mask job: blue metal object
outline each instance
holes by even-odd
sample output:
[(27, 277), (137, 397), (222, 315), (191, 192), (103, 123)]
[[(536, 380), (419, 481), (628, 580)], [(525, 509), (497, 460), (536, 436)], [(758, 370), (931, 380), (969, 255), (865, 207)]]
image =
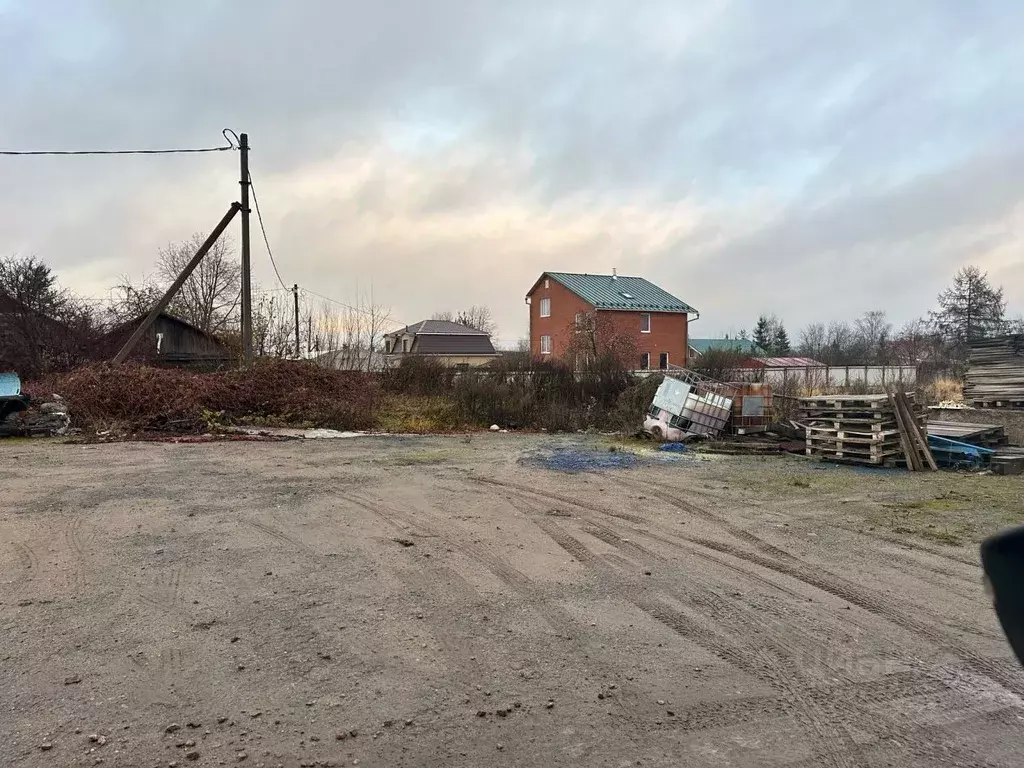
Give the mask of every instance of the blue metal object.
[(982, 447), (934, 435), (928, 435), (928, 443), (937, 464), (945, 468), (962, 469), (979, 469), (986, 465), (991, 457), (996, 451), (992, 449)]
[(0, 372), (0, 397), (13, 396), (19, 396), (21, 393), (21, 385), (20, 378), (16, 372)]
[(29, 398), (21, 393), (21, 384), (19, 375), (14, 372), (0, 372), (0, 422), (3, 422), (8, 416), (28, 408)]

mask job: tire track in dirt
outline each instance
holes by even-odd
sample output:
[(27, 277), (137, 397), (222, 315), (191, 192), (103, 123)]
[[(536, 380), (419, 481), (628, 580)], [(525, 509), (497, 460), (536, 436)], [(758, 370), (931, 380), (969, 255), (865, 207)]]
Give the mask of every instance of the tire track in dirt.
[(138, 594), (138, 598), (144, 602), (154, 607), (177, 612), (184, 606), (184, 600), (181, 588), (183, 580), (187, 575), (189, 569), (184, 566), (174, 566), (174, 567), (158, 570), (149, 574), (142, 588)]
[[(1010, 763), (997, 763), (979, 756), (968, 747), (950, 740), (949, 727), (959, 726), (974, 730), (987, 730), (994, 726), (1003, 726), (1007, 729), (1020, 729), (1019, 710), (1010, 707), (990, 712), (975, 713), (954, 722), (940, 725), (902, 724), (896, 727), (874, 733), (878, 740), (865, 744), (858, 744), (847, 753), (857, 766), (889, 766), (898, 765), (902, 768), (931, 768), (935, 766), (955, 766), (959, 768), (1009, 768)], [(820, 758), (814, 756), (785, 764), (783, 768), (817, 768), (821, 765)], [(914, 758), (914, 763), (906, 762), (907, 757)]]
[[(726, 530), (741, 540), (776, 558), (768, 558), (736, 548), (704, 540), (693, 540), (702, 545), (783, 574), (847, 601), (900, 627), (919, 634), (940, 647), (950, 649), (972, 670), (987, 676), (1014, 693), (1024, 693), (1024, 678), (1017, 669), (1007, 670), (1001, 661), (982, 656), (939, 630), (930, 622), (914, 616), (908, 606), (900, 605), (870, 589), (859, 586), (825, 570), (813, 568), (794, 556), (745, 531), (737, 536), (735, 526), (727, 525)], [(654, 494), (685, 511), (718, 517), (670, 493), (658, 491)], [(657, 488), (664, 488), (663, 483), (651, 482)], [(621, 481), (628, 485), (633, 485), (628, 481)]]
[(488, 570), (503, 583), (515, 592), (539, 614), (559, 636), (570, 637), (575, 635), (575, 622), (567, 613), (552, 605), (531, 580), (521, 572), (467, 539), (444, 534), (415, 517), (390, 508), (384, 513), (380, 504), (352, 494), (346, 494), (342, 497), (393, 523), (396, 518), (408, 525), (421, 530), (430, 535), (450, 543)]
[[(819, 716), (820, 708), (806, 700), (800, 684), (793, 684), (801, 676), (792, 661), (796, 645), (786, 641), (784, 633), (775, 633), (774, 628), (747, 611), (737, 611), (737, 607), (713, 593), (706, 582), (698, 579), (694, 585), (704, 590), (690, 590), (687, 595), (677, 597), (692, 603), (730, 630), (728, 637), (759, 637), (760, 647), (746, 643), (737, 644), (710, 627), (692, 619), (664, 603), (647, 597), (629, 597), (631, 602), (650, 616), (683, 637), (785, 694), (792, 703), (792, 714), (807, 730), (816, 735), (816, 742), (822, 746), (824, 764), (840, 767), (854, 765), (843, 757), (843, 750), (833, 746), (838, 744), (848, 748), (854, 745), (845, 727), (846, 723), (861, 719), (860, 712), (845, 711), (842, 718), (826, 719)], [(601, 569), (610, 568), (574, 537), (560, 530), (560, 526), (550, 520), (536, 521), (564, 549), (581, 561)], [(658, 559), (663, 559), (633, 542), (629, 542), (610, 529), (589, 519), (583, 531), (613, 546)], [(764, 645), (770, 646), (774, 653), (768, 653)]]
[[(776, 583), (753, 571), (745, 569), (692, 547), (684, 545), (694, 543), (692, 538), (670, 529), (646, 520), (642, 524), (648, 527), (641, 529), (627, 526), (624, 528), (632, 534), (645, 537), (679, 550), (685, 554), (703, 559), (719, 567), (731, 570), (753, 581), (802, 600), (804, 597), (783, 585)], [(498, 486), (512, 491), (527, 499), (534, 496), (571, 505), (577, 508), (606, 517), (622, 519), (622, 517), (604, 508), (586, 503), (560, 494), (507, 482), (476, 476), (471, 478), (474, 482)], [(591, 518), (587, 518), (593, 525), (596, 521)], [(648, 529), (654, 527), (660, 534)]]
[[(846, 729), (847, 724), (869, 732), (875, 730), (874, 715), (866, 714), (864, 705), (856, 707), (834, 701), (827, 704), (808, 696), (799, 682), (800, 670), (792, 663), (802, 646), (789, 640), (784, 625), (777, 633), (772, 625), (746, 608), (737, 609), (737, 605), (708, 590), (702, 593), (692, 591), (685, 596), (720, 625), (729, 627), (729, 637), (748, 637), (752, 633), (763, 641), (765, 647), (751, 649), (733, 646), (720, 635), (665, 604), (647, 599), (633, 601), (644, 611), (677, 633), (786, 694), (787, 711), (810, 732), (816, 734), (816, 765), (855, 765), (847, 755), (855, 750), (855, 745)], [(550, 519), (539, 518), (534, 521), (564, 549), (582, 562), (600, 568), (603, 564), (597, 556)], [(614, 546), (625, 543), (618, 534), (607, 535), (606, 531), (595, 530), (591, 527), (582, 530)], [(903, 685), (885, 682), (889, 698), (900, 698), (916, 693)], [(851, 692), (866, 684), (862, 681), (849, 681)], [(941, 686), (931, 682), (929, 690), (941, 690)], [(865, 688), (869, 701), (878, 699)], [(822, 717), (823, 711), (832, 717)]]
[(297, 538), (284, 532), (284, 531), (272, 524), (253, 518), (238, 518), (245, 524), (264, 534), (278, 542), (289, 546), (305, 554), (315, 556), (318, 554), (314, 549)]
[(895, 625), (924, 637), (942, 649), (952, 651), (970, 670), (986, 676), (1015, 694), (1024, 694), (1024, 680), (1018, 670), (1008, 670), (1000, 660), (983, 657), (940, 630), (934, 623), (915, 616), (908, 606), (898, 604), (869, 589), (861, 587), (826, 571), (812, 568), (801, 562), (793, 563), (781, 563), (758, 554), (747, 552), (727, 545), (705, 539), (704, 546), (788, 576), (844, 600), (884, 619)]

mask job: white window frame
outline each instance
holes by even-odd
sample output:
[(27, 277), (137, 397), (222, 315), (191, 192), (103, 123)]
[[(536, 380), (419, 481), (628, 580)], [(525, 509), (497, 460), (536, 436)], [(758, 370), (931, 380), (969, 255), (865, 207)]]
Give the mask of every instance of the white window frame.
[(549, 297), (544, 297), (540, 299), (539, 316), (543, 318), (550, 317), (551, 315), (551, 301)]
[(651, 356), (650, 352), (643, 352), (641, 358), (641, 370), (650, 370), (650, 360)]
[(547, 278), (545, 278), (544, 283), (544, 288), (547, 289), (549, 288), (549, 279)]
[[(640, 333), (651, 333), (651, 313), (641, 313), (641, 324)], [(646, 330), (644, 326), (646, 320)]]
[[(670, 363), (670, 355), (668, 352), (659, 353), (659, 370), (667, 370)], [(661, 362), (661, 355), (665, 355), (665, 367), (662, 369)]]
[(551, 354), (551, 335), (540, 335), (540, 353), (543, 355), (547, 355)]

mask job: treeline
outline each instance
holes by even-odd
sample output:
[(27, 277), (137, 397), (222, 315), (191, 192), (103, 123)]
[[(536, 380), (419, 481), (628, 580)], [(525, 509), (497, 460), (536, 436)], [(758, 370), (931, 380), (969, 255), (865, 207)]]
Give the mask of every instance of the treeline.
[(752, 335), (740, 330), (739, 338), (751, 340), (764, 356), (798, 356), (811, 358), (827, 365), (933, 365), (937, 368), (961, 369), (965, 362), (970, 341), (1004, 333), (1024, 333), (1024, 320), (1021, 316), (1007, 317), (1003, 288), (992, 284), (985, 273), (975, 266), (965, 266), (954, 275), (951, 285), (937, 297), (937, 308), (924, 317), (907, 322), (897, 329), (889, 320), (885, 310), (869, 310), (854, 321), (812, 322), (799, 330), (793, 344), (781, 318), (774, 315), (759, 316)]
[[(61, 286), (51, 266), (36, 257), (0, 256), (0, 369), (14, 369), (25, 379), (64, 370), (92, 359), (99, 339), (112, 329), (145, 316), (174, 281), (206, 236), (200, 232), (188, 239), (159, 250), (153, 273), (135, 282), (125, 275), (101, 297), (82, 297)], [(252, 317), (254, 351), (257, 356), (281, 358), (321, 358), (332, 367), (369, 371), (379, 367), (384, 334), (390, 321), (390, 309), (374, 302), (372, 293), (356, 296), (351, 304), (342, 304), (300, 292), (298, 323), (295, 314), (295, 297), (285, 288), (264, 290), (254, 283)], [(167, 312), (206, 332), (213, 333), (231, 347), (241, 350), (241, 270), (229, 237), (220, 238), (168, 305)]]

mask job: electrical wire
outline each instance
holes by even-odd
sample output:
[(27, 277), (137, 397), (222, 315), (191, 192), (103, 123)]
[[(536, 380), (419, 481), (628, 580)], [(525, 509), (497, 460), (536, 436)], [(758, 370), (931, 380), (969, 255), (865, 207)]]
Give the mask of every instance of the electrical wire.
[(155, 155), (203, 153), (229, 151), (237, 149), (234, 145), (227, 146), (192, 148), (156, 149), (83, 150), (0, 150), (0, 155), (13, 156), (72, 156), (95, 155)]
[(281, 276), (276, 263), (262, 217), (251, 173), (248, 173), (248, 179), (251, 193), (258, 221), (266, 248), (276, 276), (283, 289), (287, 291), (291, 290), (284, 282)]

